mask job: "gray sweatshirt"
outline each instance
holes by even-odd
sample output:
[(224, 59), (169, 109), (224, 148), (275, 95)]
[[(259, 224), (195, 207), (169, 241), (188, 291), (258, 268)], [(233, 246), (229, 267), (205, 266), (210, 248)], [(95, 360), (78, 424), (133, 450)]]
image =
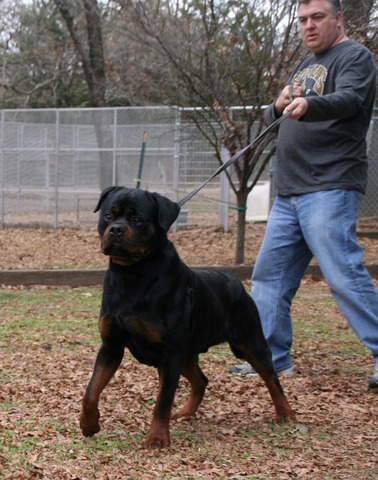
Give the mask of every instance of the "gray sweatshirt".
[[(277, 141), (277, 194), (287, 196), (340, 188), (365, 192), (367, 180), (366, 136), (372, 113), (376, 84), (376, 67), (374, 59), (370, 51), (355, 41), (347, 40), (320, 54), (309, 55), (295, 68), (289, 82), (298, 81), (302, 83), (309, 106), (305, 115), (298, 121), (287, 119), (280, 124)], [(266, 111), (264, 117), (267, 124), (272, 123), (277, 117), (273, 103)]]

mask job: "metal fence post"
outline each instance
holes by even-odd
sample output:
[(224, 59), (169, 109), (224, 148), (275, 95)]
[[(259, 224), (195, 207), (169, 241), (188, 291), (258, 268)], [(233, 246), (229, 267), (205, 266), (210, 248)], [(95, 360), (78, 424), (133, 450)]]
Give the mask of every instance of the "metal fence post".
[(1, 177), (0, 184), (0, 228), (3, 228), (4, 220), (4, 143), (3, 145), (4, 137), (4, 112), (2, 109), (1, 114), (1, 118), (0, 141), (0, 146), (1, 144), (0, 153), (0, 179)]
[[(175, 193), (177, 202), (179, 199), (179, 179), (180, 157), (180, 140), (181, 118), (181, 110), (177, 106), (176, 111), (174, 129), (174, 147), (173, 170), (173, 190)], [(172, 226), (172, 231), (175, 232), (177, 231), (177, 219)]]
[(114, 111), (113, 120), (113, 157), (112, 178), (112, 182), (113, 186), (118, 184), (117, 171), (117, 125), (118, 119), (117, 110), (115, 107)]
[(59, 162), (60, 140), (60, 119), (59, 110), (55, 111), (56, 122), (55, 123), (56, 127), (55, 160), (55, 165), (54, 198), (54, 228), (58, 228), (59, 222)]

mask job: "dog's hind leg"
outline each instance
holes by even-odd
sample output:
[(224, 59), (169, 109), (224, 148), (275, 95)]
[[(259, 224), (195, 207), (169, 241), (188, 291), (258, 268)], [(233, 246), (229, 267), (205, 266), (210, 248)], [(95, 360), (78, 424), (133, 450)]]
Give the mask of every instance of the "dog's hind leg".
[(276, 413), (276, 421), (295, 420), (295, 413), (291, 408), (286, 398), (276, 373), (273, 365), (271, 352), (263, 333), (260, 318), (256, 306), (251, 298), (247, 294), (239, 300), (235, 309), (230, 328), (228, 340), (231, 348), (236, 356), (249, 362), (265, 383), (274, 404)]
[(102, 345), (98, 353), (94, 370), (82, 401), (82, 408), (80, 416), (80, 426), (84, 436), (92, 436), (100, 430), (99, 420), (100, 416), (98, 406), (100, 395), (103, 390), (109, 382), (118, 368), (123, 358), (124, 352), (124, 347), (116, 348)]
[(231, 345), (231, 348), (236, 355), (236, 356), (245, 360), (250, 363), (253, 368), (260, 376), (268, 389), (274, 405), (276, 414), (275, 417), (276, 421), (279, 422), (290, 420), (295, 420), (295, 413), (291, 408), (287, 400), (275, 371), (274, 372), (273, 364), (270, 358), (270, 351), (264, 348), (260, 350), (256, 349), (256, 343), (253, 348), (253, 349), (241, 344), (237, 345)]
[(204, 374), (199, 366), (198, 361), (198, 356), (196, 356), (186, 363), (183, 368), (181, 374), (189, 381), (190, 385), (190, 394), (188, 399), (186, 403), (179, 412), (179, 417), (190, 417), (194, 416), (203, 398), (208, 381), (207, 377)]

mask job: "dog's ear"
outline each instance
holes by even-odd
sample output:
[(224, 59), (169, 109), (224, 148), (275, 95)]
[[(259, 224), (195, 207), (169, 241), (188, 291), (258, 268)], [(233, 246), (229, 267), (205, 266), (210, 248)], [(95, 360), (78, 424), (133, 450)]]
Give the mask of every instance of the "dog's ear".
[(110, 186), (112, 187), (107, 187), (107, 188), (103, 190), (100, 196), (99, 200), (95, 209), (94, 212), (95, 213), (100, 210), (101, 206), (105, 199), (111, 192), (119, 190), (124, 188), (125, 187), (114, 186)]
[(159, 225), (167, 232), (171, 226), (177, 218), (180, 212), (180, 208), (178, 204), (161, 195), (157, 193), (152, 193), (158, 205), (158, 217)]

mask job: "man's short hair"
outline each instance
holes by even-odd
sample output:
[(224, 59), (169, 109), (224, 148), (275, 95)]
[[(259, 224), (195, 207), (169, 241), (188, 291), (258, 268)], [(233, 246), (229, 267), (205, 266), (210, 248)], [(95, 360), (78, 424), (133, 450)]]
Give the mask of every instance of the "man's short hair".
[[(343, 10), (342, 9), (341, 4), (341, 0), (326, 0), (328, 4), (330, 9), (335, 16), (339, 11)], [(312, 0), (297, 0), (297, 7), (300, 8), (298, 7), (302, 4), (307, 4), (311, 3)]]

